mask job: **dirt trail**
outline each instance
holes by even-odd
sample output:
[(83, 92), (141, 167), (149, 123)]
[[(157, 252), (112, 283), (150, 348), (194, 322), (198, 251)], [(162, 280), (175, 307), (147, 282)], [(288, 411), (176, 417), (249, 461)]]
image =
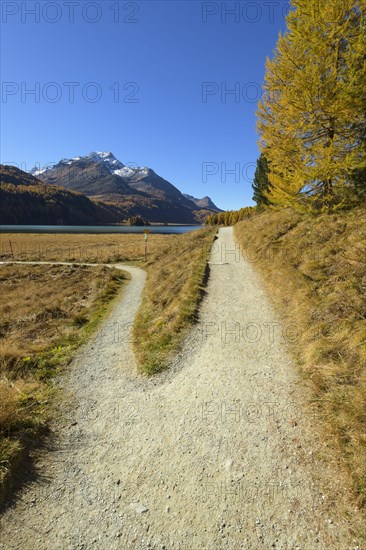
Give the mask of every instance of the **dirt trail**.
[(187, 337), (184, 347), (168, 372), (149, 379), (137, 375), (130, 343), (130, 327), (140, 302), (145, 275), (140, 269), (121, 266), (133, 275), (124, 295), (98, 333), (80, 352), (62, 381), (67, 397), (61, 419), (54, 427), (55, 437), (51, 448), (43, 453), (38, 464), (39, 478), (26, 487), (17, 502), (3, 514), (1, 549), (167, 549), (203, 550), (272, 548), (309, 550), (358, 548), (350, 533), (350, 526), (336, 514), (332, 499), (341, 485), (315, 458), (323, 447), (316, 434), (317, 422), (306, 405), (306, 393), (286, 350), (286, 340), (295, 338), (294, 331), (280, 324), (253, 269), (235, 247), (232, 228), (221, 229), (210, 259), (211, 272), (206, 295), (201, 306), (199, 321)]

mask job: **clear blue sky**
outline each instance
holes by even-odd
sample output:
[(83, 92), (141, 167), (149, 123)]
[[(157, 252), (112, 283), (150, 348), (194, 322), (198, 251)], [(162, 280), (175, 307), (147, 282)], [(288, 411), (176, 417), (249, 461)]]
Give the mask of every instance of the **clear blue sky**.
[(54, 163), (62, 158), (88, 154), (92, 151), (111, 151), (125, 164), (149, 166), (184, 192), (200, 197), (208, 194), (223, 209), (236, 209), (252, 203), (251, 181), (258, 153), (255, 125), (256, 102), (263, 81), (266, 57), (271, 56), (280, 30), (285, 29), (284, 16), (289, 6), (282, 0), (240, 2), (160, 1), (127, 2), (112, 0), (97, 2), (81, 1), (39, 1), (17, 2), (2, 0), (2, 137), (1, 162), (17, 164), (28, 171), (36, 164)]

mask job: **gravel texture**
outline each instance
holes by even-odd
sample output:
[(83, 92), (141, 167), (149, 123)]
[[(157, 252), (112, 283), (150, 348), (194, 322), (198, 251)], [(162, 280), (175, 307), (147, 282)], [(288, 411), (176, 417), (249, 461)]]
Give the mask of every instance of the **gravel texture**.
[(2, 549), (178, 549), (182, 550), (259, 549), (361, 549), (353, 538), (352, 529), (357, 519), (357, 510), (352, 510), (353, 518), (346, 520), (342, 510), (342, 480), (332, 462), (325, 468), (319, 456), (327, 454), (318, 432), (318, 421), (308, 403), (309, 394), (287, 350), (287, 342), (296, 340), (296, 328), (283, 325), (276, 316), (254, 269), (243, 256), (234, 240), (232, 228), (221, 229), (212, 249), (209, 280), (198, 321), (187, 336), (183, 348), (167, 371), (150, 379), (137, 375), (131, 344), (131, 326), (140, 302), (146, 273), (137, 268), (113, 265), (131, 272), (132, 278), (108, 319), (93, 338), (80, 351), (62, 380), (66, 395), (49, 449), (42, 451), (37, 459), (37, 478), (28, 484), (4, 514), (0, 525)]

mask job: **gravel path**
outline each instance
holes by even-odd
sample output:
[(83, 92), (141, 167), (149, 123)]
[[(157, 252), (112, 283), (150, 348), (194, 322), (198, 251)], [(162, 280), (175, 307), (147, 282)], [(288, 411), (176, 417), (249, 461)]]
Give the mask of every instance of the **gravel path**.
[(26, 487), (15, 504), (5, 512), (1, 524), (2, 549), (158, 549), (203, 550), (272, 548), (311, 550), (359, 548), (350, 533), (351, 526), (334, 509), (334, 496), (338, 490), (341, 503), (342, 482), (332, 474), (330, 466), (326, 472), (315, 457), (324, 451), (316, 429), (317, 422), (306, 403), (306, 391), (286, 350), (286, 340), (296, 339), (296, 331), (280, 324), (252, 267), (243, 259), (234, 241), (232, 228), (221, 229), (212, 251), (210, 262), (211, 272), (206, 295), (201, 305), (199, 322), (192, 329), (169, 371), (150, 379), (137, 375), (130, 343), (130, 328), (140, 302), (145, 276), (141, 269), (119, 265), (133, 275), (123, 297), (94, 338), (80, 351), (62, 382), (67, 396), (60, 419), (54, 427), (55, 436), (50, 449), (42, 453), (37, 466), (39, 477)]

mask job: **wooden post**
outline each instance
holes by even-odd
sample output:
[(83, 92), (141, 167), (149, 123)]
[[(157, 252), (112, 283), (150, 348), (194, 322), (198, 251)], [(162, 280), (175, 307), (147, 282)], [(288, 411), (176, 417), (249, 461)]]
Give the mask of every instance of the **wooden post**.
[(14, 254), (12, 246), (11, 240), (9, 240), (10, 249), (13, 260), (14, 260)]
[(147, 245), (148, 235), (150, 232), (149, 230), (145, 229), (144, 232), (145, 251), (145, 262), (147, 259)]

